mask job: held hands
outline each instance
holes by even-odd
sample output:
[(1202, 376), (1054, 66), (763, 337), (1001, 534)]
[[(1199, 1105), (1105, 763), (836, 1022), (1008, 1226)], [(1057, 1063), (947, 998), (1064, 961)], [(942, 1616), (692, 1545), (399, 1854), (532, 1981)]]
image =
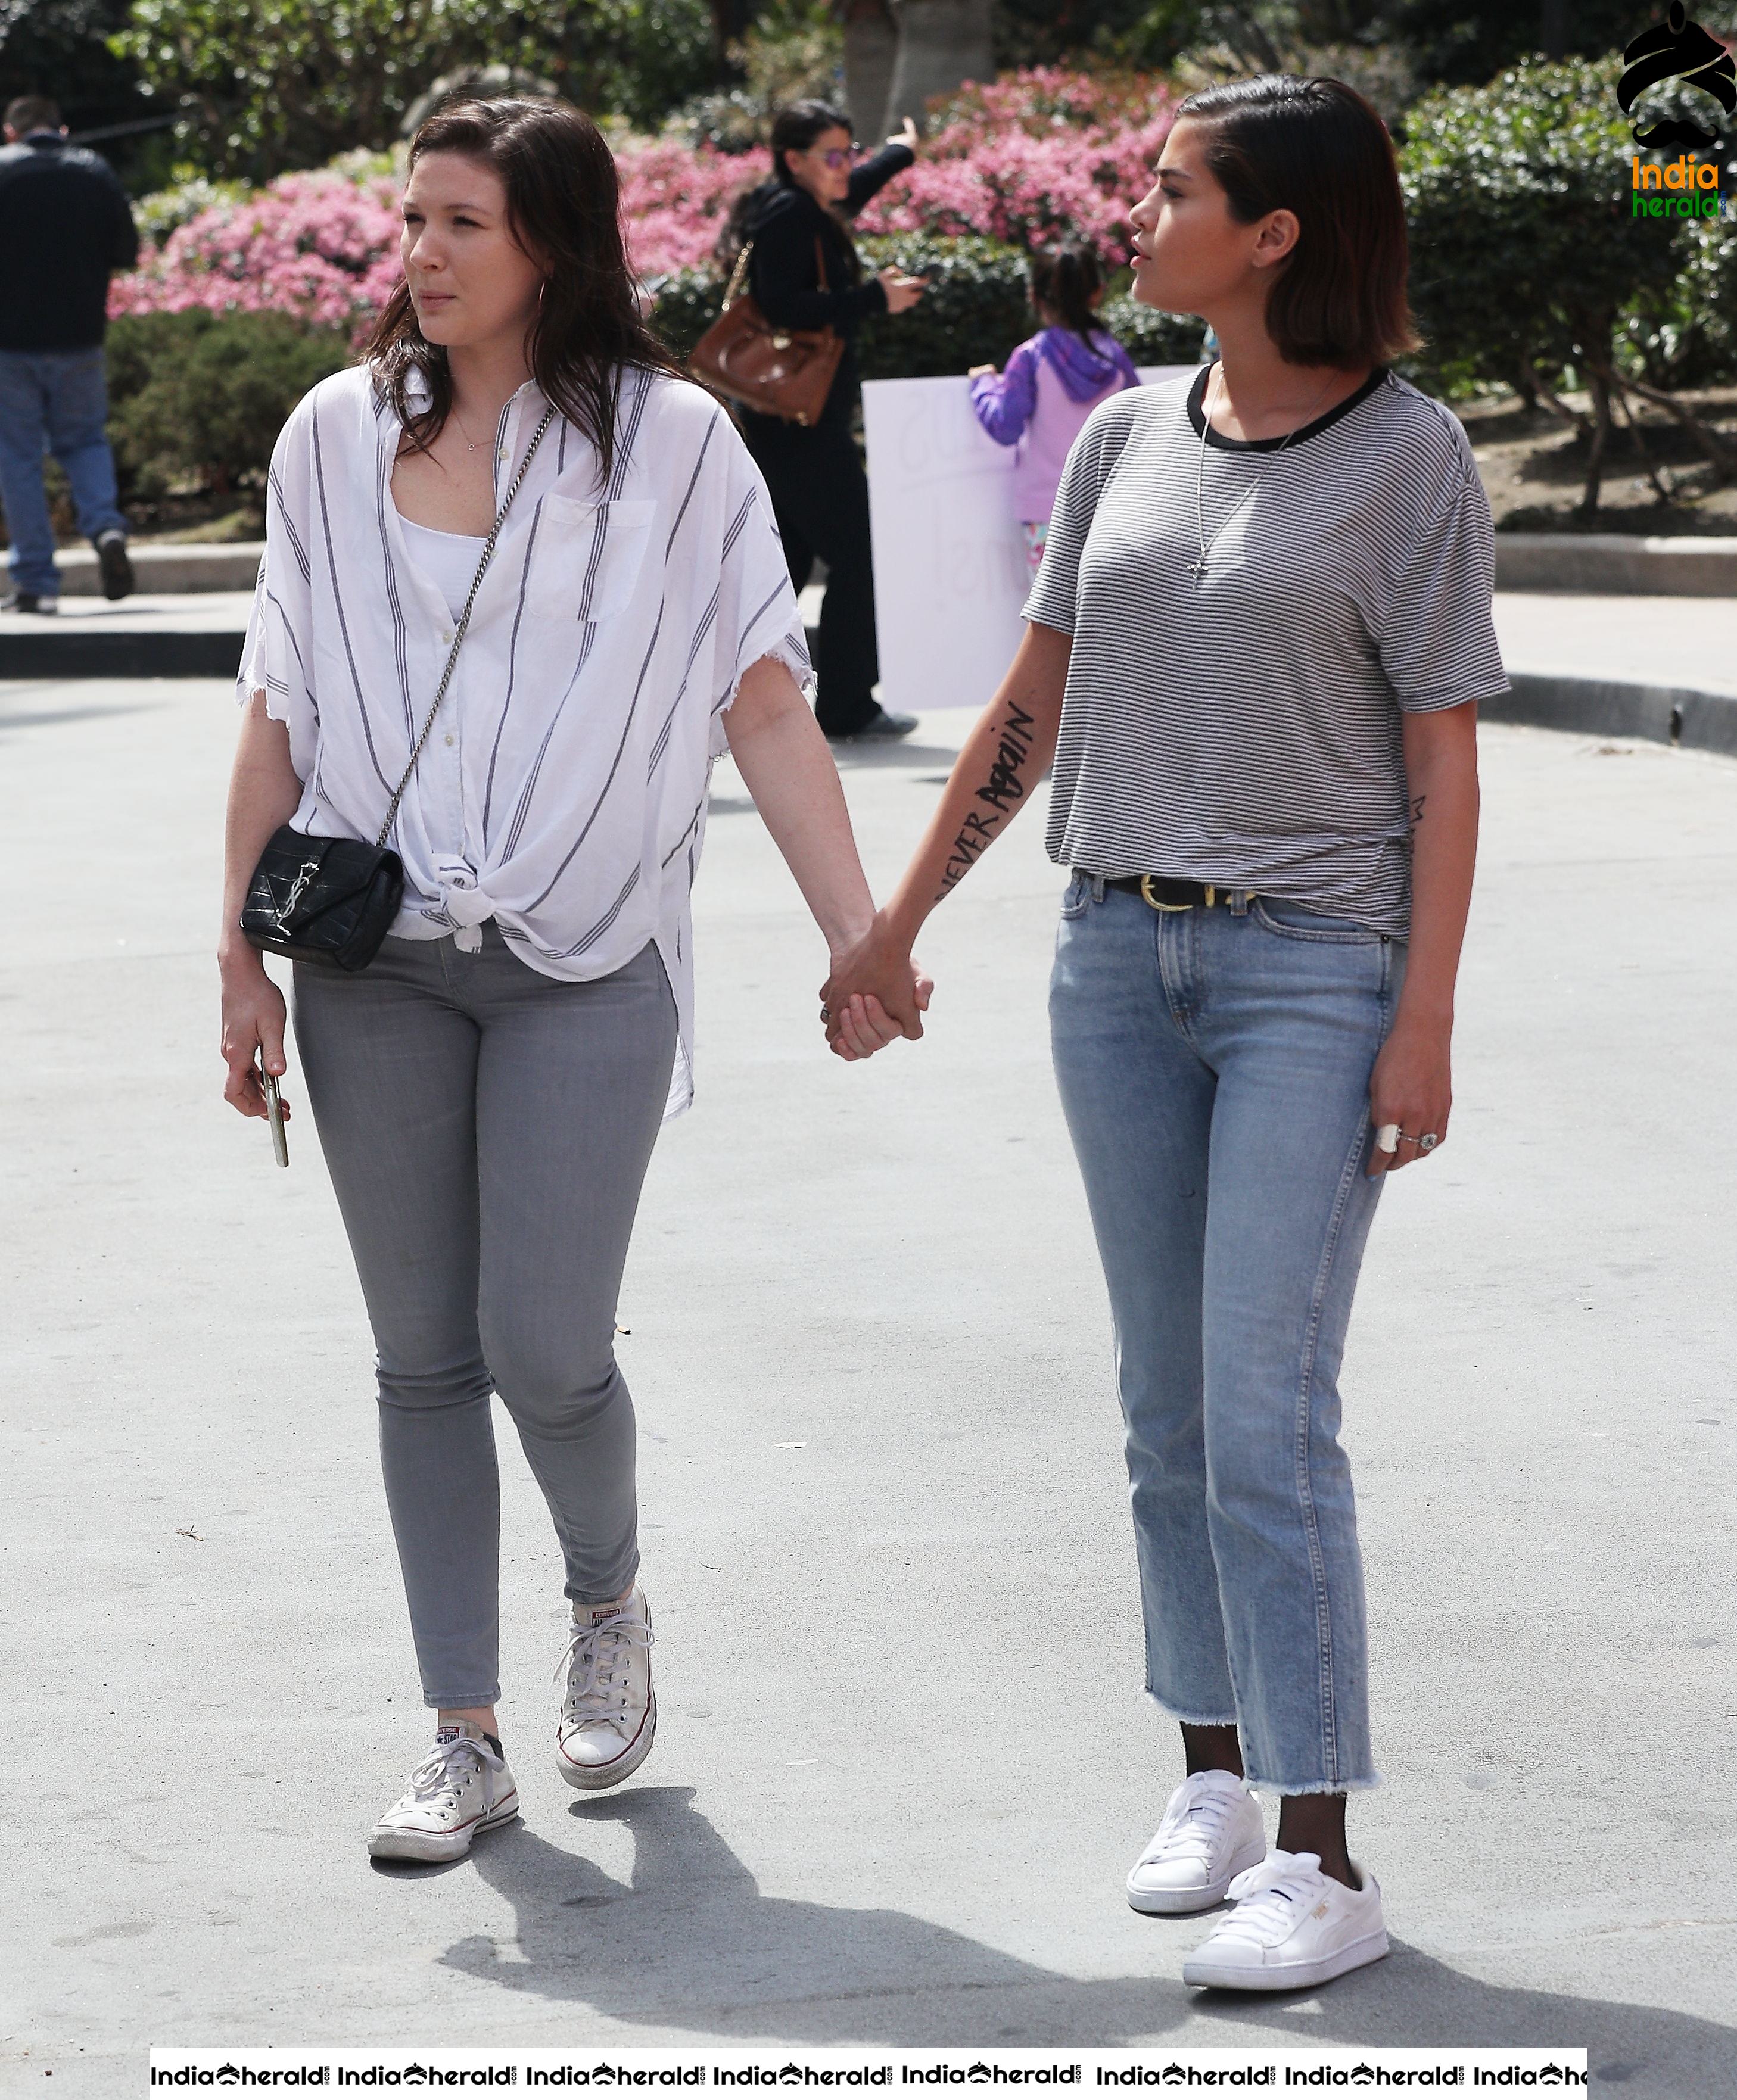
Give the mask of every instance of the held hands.
[(928, 1008), (934, 986), (888, 926), (883, 915), (877, 915), (868, 932), (854, 945), (835, 954), (831, 973), (820, 991), (820, 1018), (833, 1052), (850, 1062), (867, 1058), (902, 1035), (917, 1040), (923, 1035), (922, 1016)]
[(1372, 1178), (1398, 1170), (1432, 1154), (1447, 1134), (1452, 1101), (1449, 1028), (1407, 1021), (1402, 1013), (1376, 1061), (1370, 1085), (1370, 1121), (1377, 1133), (1365, 1172)]

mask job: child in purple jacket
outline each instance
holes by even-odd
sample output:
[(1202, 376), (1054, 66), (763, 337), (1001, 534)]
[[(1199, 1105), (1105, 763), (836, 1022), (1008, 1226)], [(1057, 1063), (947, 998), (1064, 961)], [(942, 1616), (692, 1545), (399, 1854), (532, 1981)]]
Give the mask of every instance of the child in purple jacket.
[(1111, 394), (1141, 382), (1127, 351), (1094, 320), (1105, 290), (1096, 254), (1085, 245), (1069, 244), (1032, 254), (1030, 298), (1043, 327), (1011, 353), (1005, 374), (997, 376), (992, 364), (971, 368), (971, 402), (979, 423), (998, 444), (1019, 447), (1014, 478), (1014, 499), (1033, 572), (1040, 563), (1056, 492), (1070, 448), (1094, 406)]

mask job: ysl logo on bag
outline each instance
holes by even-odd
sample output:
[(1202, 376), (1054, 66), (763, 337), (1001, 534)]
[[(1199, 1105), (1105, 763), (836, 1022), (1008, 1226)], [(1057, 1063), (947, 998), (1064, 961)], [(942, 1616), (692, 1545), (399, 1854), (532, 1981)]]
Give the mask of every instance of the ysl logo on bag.
[(320, 862), (317, 859), (310, 859), (303, 863), (285, 899), (276, 913), (280, 926), (289, 920), (308, 883), (319, 871)]

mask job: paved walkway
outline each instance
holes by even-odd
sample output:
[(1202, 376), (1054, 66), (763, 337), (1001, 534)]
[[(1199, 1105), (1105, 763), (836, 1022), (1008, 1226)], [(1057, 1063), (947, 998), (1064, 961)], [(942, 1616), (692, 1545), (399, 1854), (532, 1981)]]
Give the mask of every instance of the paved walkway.
[[(1513, 668), (1611, 677), (1635, 677), (1737, 694), (1737, 602), (1725, 599), (1576, 596), (1571, 594), (1503, 593), (1496, 600), (1497, 626), (1506, 659)], [(244, 632), (251, 602), (249, 593), (139, 593), (113, 605), (100, 598), (68, 598), (55, 617), (7, 615), (3, 632), (23, 634), (192, 632)], [(804, 595), (804, 614), (811, 624), (818, 619), (821, 593), (816, 588)]]
[[(940, 983), (929, 1040), (855, 1070), (820, 1055), (811, 1017), (822, 958), (737, 779), (721, 773), (700, 898), (701, 1104), (659, 1147), (621, 1311), (642, 1423), (648, 1582), (657, 1607), (665, 1727), (653, 1763), (620, 1796), (576, 1802), (544, 1761), (563, 1611), (546, 1524), (520, 1459), (505, 1448), (507, 1726), (527, 1812), (467, 1864), (427, 1875), (373, 1870), (360, 1836), (424, 1743), (374, 1458), (366, 1332), (307, 1120), (287, 1175), (219, 1100), (211, 945), (219, 798), (234, 718), (219, 684), (0, 687), (0, 867), (11, 907), (0, 957), (0, 1265), (7, 1297), (0, 1533), (12, 1824), (0, 1923), (0, 2087), (103, 2097), (136, 2089), (147, 2042), (1116, 2041), (1582, 2044), (1627, 2096), (1691, 2100), (1737, 2093), (1737, 1827), (1730, 1567), (1737, 1441), (1731, 1191), (1737, 1161), (1737, 763), (1505, 728), (1487, 735), (1488, 840), (1463, 1001), (1457, 1119), (1448, 1149), (1391, 1189), (1372, 1244), (1345, 1381), (1372, 1589), (1381, 1789), (1357, 1805), (1355, 1844), (1386, 1887), (1394, 1957), (1323, 1994), (1251, 2005), (1184, 1992), (1178, 1969), (1200, 1927), (1129, 1912), (1120, 1885), (1176, 1773), (1171, 1733), (1141, 1698), (1134, 1585), (1101, 1285), (1045, 1061), (1043, 987), (1059, 883), (1028, 816), (943, 912), (924, 954)], [(848, 788), (875, 879), (886, 883), (922, 823), (965, 721), (938, 715), (904, 748), (847, 757)]]
[(89, 596), (67, 596), (60, 601), (60, 611), (51, 615), (8, 614), (3, 627), (6, 633), (53, 635), (74, 630), (82, 633), (113, 631), (149, 633), (163, 631), (245, 633), (252, 602), (252, 592), (137, 593), (117, 602)]
[(1737, 600), (1699, 598), (1595, 597), (1562, 593), (1501, 593), (1496, 598), (1496, 620), (1505, 661), (1511, 669), (1643, 681), (1737, 695)]

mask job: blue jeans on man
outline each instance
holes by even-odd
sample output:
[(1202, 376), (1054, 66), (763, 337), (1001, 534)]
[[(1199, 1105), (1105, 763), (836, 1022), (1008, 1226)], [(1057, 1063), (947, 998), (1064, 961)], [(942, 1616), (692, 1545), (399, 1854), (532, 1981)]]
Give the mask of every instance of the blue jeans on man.
[(60, 465), (70, 487), (78, 529), (95, 544), (107, 532), (126, 533), (127, 523), (118, 506), (115, 468), (106, 435), (107, 399), (104, 355), (100, 346), (58, 351), (0, 351), (0, 495), (11, 542), (10, 568), (14, 589), (52, 600), (60, 590), (53, 530), (44, 482), (44, 457), (51, 452)]

